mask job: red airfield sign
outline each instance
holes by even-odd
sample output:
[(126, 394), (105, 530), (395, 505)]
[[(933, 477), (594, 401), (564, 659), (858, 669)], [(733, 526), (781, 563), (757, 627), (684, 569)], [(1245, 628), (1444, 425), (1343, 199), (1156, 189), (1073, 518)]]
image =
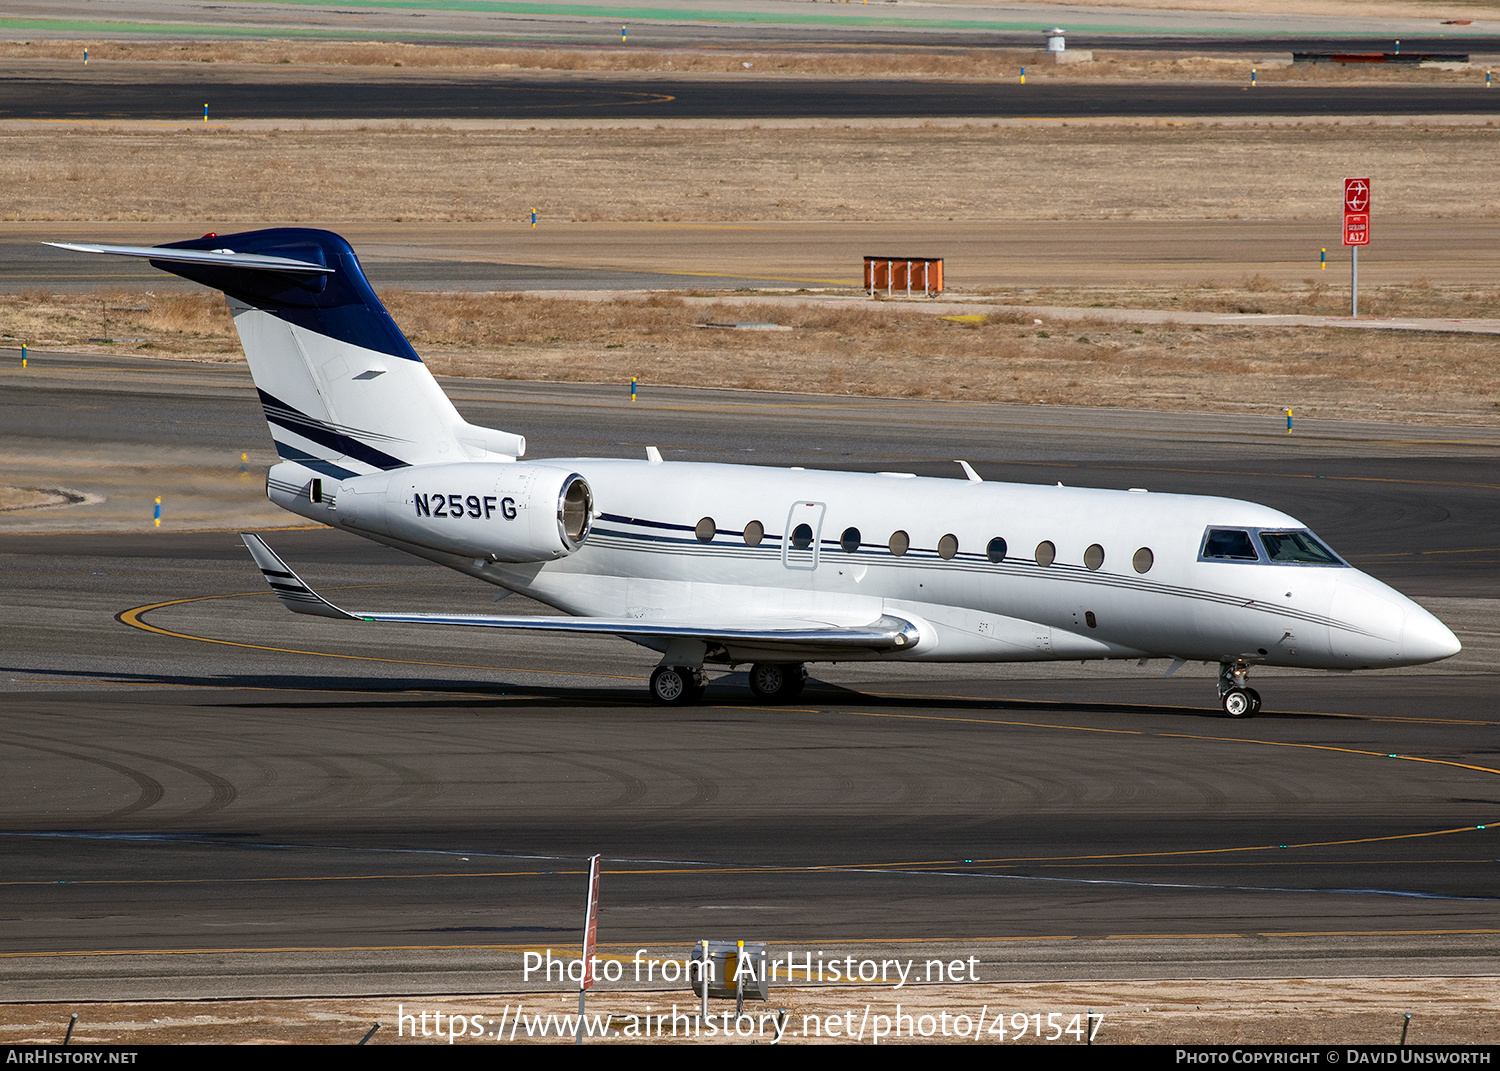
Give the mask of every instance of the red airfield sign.
[(1371, 193), (1371, 184), (1369, 178), (1345, 178), (1344, 183), (1344, 232), (1343, 245), (1348, 246), (1369, 245)]

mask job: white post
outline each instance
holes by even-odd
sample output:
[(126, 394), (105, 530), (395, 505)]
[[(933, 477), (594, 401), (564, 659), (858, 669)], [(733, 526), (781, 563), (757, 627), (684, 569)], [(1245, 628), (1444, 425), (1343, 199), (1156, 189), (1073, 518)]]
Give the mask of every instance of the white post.
[(1357, 318), (1357, 268), (1358, 246), (1351, 246), (1351, 318)]

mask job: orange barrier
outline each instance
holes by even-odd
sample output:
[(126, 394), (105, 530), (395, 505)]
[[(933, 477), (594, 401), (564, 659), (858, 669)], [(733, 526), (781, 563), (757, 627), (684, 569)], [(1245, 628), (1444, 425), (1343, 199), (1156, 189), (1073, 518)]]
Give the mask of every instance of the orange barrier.
[(900, 293), (909, 298), (918, 290), (924, 297), (939, 293), (944, 289), (942, 258), (902, 258), (868, 256), (864, 258), (865, 268), (865, 287), (872, 296), (883, 289), (888, 297)]

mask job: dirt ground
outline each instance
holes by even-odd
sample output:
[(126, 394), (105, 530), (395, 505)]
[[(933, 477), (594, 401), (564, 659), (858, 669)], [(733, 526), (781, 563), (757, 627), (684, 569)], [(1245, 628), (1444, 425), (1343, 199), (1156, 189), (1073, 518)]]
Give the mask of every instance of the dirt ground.
[[(625, 384), (636, 376), (646, 391), (655, 385), (703, 384), (742, 389), (1204, 411), (1277, 413), (1291, 405), (1303, 416), (1385, 418), (1419, 422), (1500, 424), (1500, 391), (1489, 372), (1500, 358), (1500, 336), (1301, 328), (1122, 323), (1104, 319), (1049, 323), (1023, 310), (991, 315), (926, 315), (900, 303), (849, 302), (847, 307), (805, 303), (792, 294), (768, 304), (641, 295), (600, 301), (517, 294), (442, 294), (387, 291), (381, 297), (436, 374)], [(239, 346), (224, 303), (217, 295), (120, 292), (97, 295), (0, 294), (0, 335), (30, 338), (36, 362), (50, 349), (241, 361)], [(1338, 312), (1342, 298), (1316, 286), (1293, 292), (1253, 278), (1233, 287), (1156, 294), (1166, 308)], [(1460, 294), (1392, 287), (1370, 301), (1392, 312), (1451, 308), (1500, 311), (1500, 290), (1466, 302)], [(704, 324), (769, 324), (788, 330), (741, 329)], [(1045, 290), (1025, 296), (1044, 302), (1056, 296)], [(149, 339), (106, 344), (105, 337)]]
[(740, 223), (759, 220), (1154, 220), (1326, 218), (1338, 211), (1336, 184), (1345, 174), (1369, 177), (1377, 197), (1377, 220), (1461, 217), (1483, 222), (1500, 217), (1500, 185), (1474, 179), (1494, 172), (1495, 121), (1307, 122), (1097, 122), (921, 124), (800, 124), (794, 135), (774, 124), (683, 122), (626, 126), (570, 124), (534, 130), (526, 124), (345, 124), (304, 129), (302, 125), (226, 124), (110, 126), (10, 122), (0, 127), (0, 185), (8, 192), (0, 212), (5, 220), (430, 221), (522, 220), (534, 209), (542, 220), (650, 220)]
[[(1471, 978), (1107, 982), (949, 987), (777, 989), (766, 1006), (747, 1001), (747, 1013), (760, 1017), (787, 1010), (784, 1044), (848, 1043), (845, 1034), (865, 1022), (867, 1044), (883, 1015), (892, 1031), (897, 1013), (913, 1017), (906, 1029), (921, 1043), (962, 1042), (958, 1029), (973, 1031), (983, 1012), (985, 1043), (1079, 1045), (1089, 1010), (1098, 1016), (1094, 1044), (1234, 1045), (1239, 1044), (1398, 1044), (1407, 1013), (1409, 1045), (1493, 1045), (1500, 1042), (1500, 985), (1492, 978)], [(72, 1013), (80, 1014), (74, 1044), (353, 1043), (381, 1022), (370, 1044), (448, 1044), (446, 1036), (421, 1038), (422, 1013), (442, 1012), (445, 1032), (450, 1015), (479, 1019), (484, 1030), (515, 1023), (518, 1009), (525, 1017), (577, 1014), (576, 995), (534, 994), (491, 996), (188, 1001), (0, 1005), (0, 1045), (60, 1042)], [(589, 1014), (612, 1014), (611, 1042), (725, 1043), (724, 1037), (633, 1037), (630, 1016), (641, 1034), (643, 1016), (696, 1011), (696, 1000), (687, 992), (612, 993), (601, 987), (588, 997)], [(507, 1026), (505, 1042), (571, 1043), (571, 1037), (528, 1035), (522, 1025), (512, 1040)], [(734, 1043), (769, 1044), (775, 1025), (760, 1021), (756, 1036), (731, 1039)], [(459, 1044), (494, 1044), (498, 1038), (464, 1036)], [(714, 1016), (734, 1007), (727, 1001), (714, 1001), (709, 1009)], [(1055, 1039), (1046, 1015), (1057, 1012)], [(398, 1009), (416, 1020), (399, 1022)], [(1035, 1035), (1039, 1012), (1043, 1037)]]
[[(705, 123), (642, 127), (407, 127), (172, 129), (11, 125), (0, 133), (0, 178), (11, 192), (7, 214), (25, 220), (165, 220), (276, 221), (291, 203), (298, 219), (451, 222), (522, 218), (534, 207), (544, 220), (660, 221), (735, 227), (751, 221), (979, 219), (1155, 222), (1318, 219), (1329, 216), (1331, 174), (1370, 174), (1388, 218), (1441, 221), (1480, 245), (1455, 249), (1449, 279), (1487, 249), (1483, 228), (1500, 213), (1500, 187), (1469, 180), (1492, 169), (1494, 128), (1478, 122), (1475, 123), (1077, 124), (876, 128), (830, 124), (797, 131)], [(1307, 414), (1491, 423), (1500, 414), (1488, 372), (1498, 352), (1491, 338), (1434, 334), (1386, 335), (1283, 328), (1152, 326), (1031, 324), (1028, 317), (962, 322), (866, 310), (813, 311), (790, 302), (777, 316), (732, 304), (704, 308), (663, 297), (607, 303), (391, 292), (384, 295), (398, 320), (438, 372), (597, 382), (703, 383), (759, 389), (1157, 408), (1277, 411), (1294, 403)], [(0, 302), (0, 343), (228, 358), (238, 349), (220, 304), (135, 292), (62, 299), (33, 290)], [(989, 296), (1002, 303), (1341, 313), (1348, 295), (1332, 272), (1294, 283), (1228, 267), (1225, 275), (1178, 287), (1037, 287)], [(1500, 309), (1500, 293), (1489, 284), (1437, 284), (1420, 277), (1363, 291), (1365, 315), (1486, 316)], [(698, 323), (770, 319), (794, 329), (785, 333), (708, 331)]]
[(1260, 82), (1329, 83), (1467, 84), (1482, 80), (1488, 56), (1460, 65), (1293, 63), (1291, 51), (1262, 54), (1202, 54), (1178, 51), (1090, 50), (1090, 61), (1058, 63), (1046, 50), (931, 46), (909, 37), (883, 45), (841, 45), (644, 48), (491, 47), (241, 39), (185, 42), (0, 41), (0, 57), (18, 61), (65, 60), (79, 67), (86, 48), (91, 70), (105, 77), (117, 76), (129, 65), (234, 64), (254, 77), (283, 75), (288, 67), (413, 68), (430, 74), (439, 70), (625, 72), (754, 76), (802, 75), (893, 78), (920, 77), (1017, 81), (1024, 67), (1028, 81), (1074, 82), (1119, 80), (1160, 82), (1211, 81), (1249, 82), (1252, 69)]

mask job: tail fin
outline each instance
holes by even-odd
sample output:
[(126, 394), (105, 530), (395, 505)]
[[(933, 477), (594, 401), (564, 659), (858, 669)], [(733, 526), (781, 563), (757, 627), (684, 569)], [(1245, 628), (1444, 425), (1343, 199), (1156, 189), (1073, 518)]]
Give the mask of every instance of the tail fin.
[(350, 245), (340, 235), (316, 229), (282, 228), (203, 238), (154, 247), (67, 245), (65, 249), (146, 257), (154, 266), (225, 292), (279, 455), (338, 479), (421, 463), (514, 459), (525, 453), (525, 438), (469, 424), (461, 417), (372, 290)]

